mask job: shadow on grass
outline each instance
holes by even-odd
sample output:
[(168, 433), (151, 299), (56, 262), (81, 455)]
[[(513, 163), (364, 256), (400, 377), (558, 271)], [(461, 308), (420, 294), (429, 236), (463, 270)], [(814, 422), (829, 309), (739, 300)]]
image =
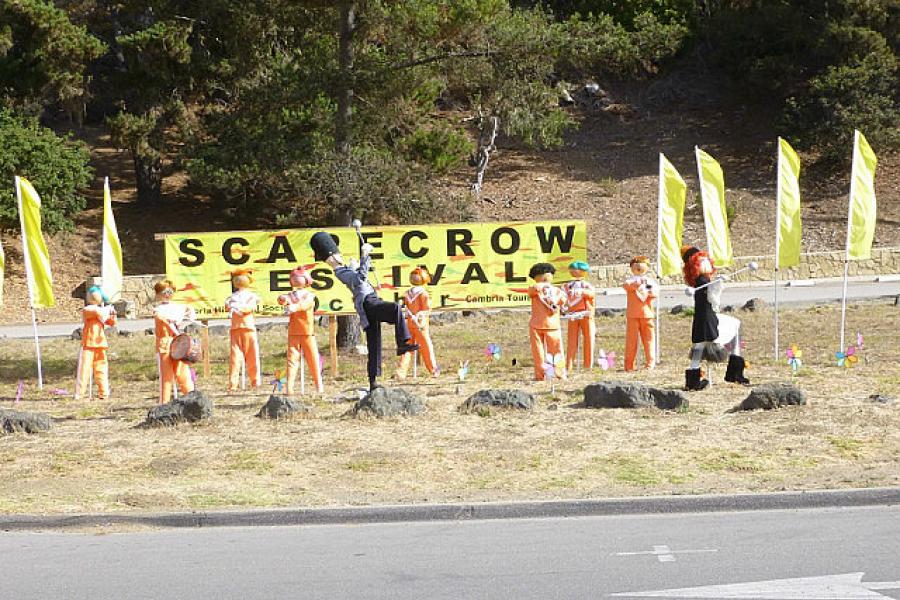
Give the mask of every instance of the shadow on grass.
[[(24, 358), (5, 359), (0, 366), (0, 382), (15, 382), (19, 380), (28, 380), (37, 376), (37, 364), (34, 357)], [(76, 364), (71, 358), (51, 358), (42, 354), (42, 371), (45, 379), (67, 376), (74, 377)]]

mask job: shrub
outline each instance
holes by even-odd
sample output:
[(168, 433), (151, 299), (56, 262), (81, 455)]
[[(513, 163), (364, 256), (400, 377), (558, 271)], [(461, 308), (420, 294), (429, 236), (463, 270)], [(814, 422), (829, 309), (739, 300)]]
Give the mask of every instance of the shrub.
[(39, 125), (37, 119), (19, 116), (8, 110), (0, 110), (0, 178), (4, 183), (0, 188), (0, 227), (14, 228), (19, 226), (17, 203), (13, 180), (15, 175), (23, 176), (33, 183), (42, 199), (42, 220), (44, 229), (50, 232), (73, 229), (73, 216), (85, 208), (85, 199), (77, 193), (88, 186), (93, 176), (93, 170), (87, 165), (90, 157), (87, 147), (83, 143), (72, 140), (69, 136), (60, 137), (51, 130)]
[(464, 158), (473, 151), (474, 145), (465, 135), (445, 125), (438, 125), (429, 129), (418, 129), (405, 139), (403, 143), (406, 156), (411, 160), (426, 165), (439, 174), (444, 174), (461, 164)]

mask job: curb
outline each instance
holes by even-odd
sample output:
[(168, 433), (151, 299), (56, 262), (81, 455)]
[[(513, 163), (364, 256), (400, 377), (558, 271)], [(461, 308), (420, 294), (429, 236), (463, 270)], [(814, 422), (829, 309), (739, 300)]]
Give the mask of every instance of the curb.
[(885, 488), (784, 492), (756, 494), (639, 497), (607, 499), (482, 503), (392, 505), (359, 507), (263, 509), (258, 510), (170, 513), (124, 513), (61, 515), (0, 515), (0, 531), (44, 530), (115, 525), (140, 525), (152, 527), (173, 528), (322, 525), (537, 518), (664, 514), (863, 507), (868, 506), (900, 505), (900, 487)]

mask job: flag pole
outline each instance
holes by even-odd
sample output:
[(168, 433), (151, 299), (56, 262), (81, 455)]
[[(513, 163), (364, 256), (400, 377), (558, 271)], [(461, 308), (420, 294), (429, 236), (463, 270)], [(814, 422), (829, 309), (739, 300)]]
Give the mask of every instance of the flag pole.
[[(657, 284), (661, 286), (661, 251), (662, 203), (662, 198), (664, 191), (664, 181), (663, 160), (664, 156), (661, 152), (659, 155), (658, 198), (657, 247), (657, 275), (660, 279)], [(655, 311), (655, 326), (656, 330), (654, 338), (654, 362), (659, 365), (660, 359), (660, 348), (661, 344), (660, 339), (661, 334), (660, 323), (661, 288), (657, 297)]]
[(775, 238), (774, 277), (774, 359), (777, 361), (779, 357), (779, 300), (778, 291), (780, 260), (780, 227), (781, 205), (782, 200), (781, 185), (782, 154), (781, 147), (781, 138), (777, 137), (776, 192)]
[(847, 235), (845, 253), (843, 282), (840, 337), (840, 344), (839, 351), (844, 352), (846, 347), (845, 342), (846, 306), (848, 287), (849, 261), (849, 255), (851, 238), (852, 212), (854, 195), (856, 180), (856, 157), (859, 140), (859, 131), (855, 129), (851, 169), (851, 179), (848, 208)]
[(43, 389), (42, 363), (36, 319), (36, 314), (33, 302), (33, 290), (31, 264), (30, 254), (28, 249), (27, 236), (25, 227), (20, 186), (20, 178), (15, 175), (15, 184), (22, 236), (23, 255), (24, 259), (29, 297), (37, 362), (38, 386), (39, 391)]

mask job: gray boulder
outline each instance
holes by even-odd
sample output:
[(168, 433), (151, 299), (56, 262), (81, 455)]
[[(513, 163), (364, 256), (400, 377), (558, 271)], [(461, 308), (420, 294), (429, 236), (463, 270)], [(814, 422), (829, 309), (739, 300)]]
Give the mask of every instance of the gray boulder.
[(766, 302), (761, 298), (752, 298), (745, 303), (742, 307), (742, 310), (745, 311), (754, 312), (762, 309), (766, 307)]
[(497, 407), (525, 410), (532, 410), (536, 403), (533, 395), (521, 390), (499, 389), (484, 389), (477, 392), (471, 396), (460, 406), (460, 410), (466, 412), (471, 411), (480, 406)]
[(896, 398), (892, 396), (880, 394), (872, 394), (867, 398), (872, 402), (880, 404), (888, 404), (896, 402)]
[(4, 409), (0, 409), (0, 433), (36, 433), (50, 430), (51, 424), (51, 420), (47, 414)]
[(457, 311), (436, 311), (431, 313), (430, 320), (431, 324), (440, 325), (456, 322), (460, 319), (460, 313)]
[(682, 304), (677, 304), (670, 309), (670, 314), (675, 315), (682, 314), (685, 310), (685, 306)]
[(805, 393), (794, 385), (787, 383), (767, 383), (755, 387), (745, 399), (727, 412), (732, 413), (740, 411), (763, 409), (767, 410), (790, 405), (805, 405), (807, 401)]
[(425, 404), (421, 399), (400, 388), (390, 388), (378, 387), (358, 401), (350, 411), (351, 415), (372, 415), (377, 417), (408, 416), (414, 416), (425, 412)]
[(275, 395), (270, 395), (267, 401), (258, 412), (257, 417), (261, 418), (278, 419), (287, 417), (295, 413), (307, 414), (313, 411), (313, 407), (297, 401), (285, 396)]
[(654, 407), (665, 410), (672, 410), (688, 406), (688, 399), (681, 391), (656, 388), (637, 383), (616, 381), (593, 383), (584, 388), (584, 402), (586, 407), (593, 408), (633, 408)]
[(83, 330), (80, 326), (72, 331), (69, 337), (73, 340), (82, 340)]
[(165, 425), (174, 425), (184, 422), (193, 422), (208, 419), (212, 416), (213, 404), (203, 393), (195, 390), (169, 403), (156, 406), (149, 411), (144, 425), (148, 426)]

